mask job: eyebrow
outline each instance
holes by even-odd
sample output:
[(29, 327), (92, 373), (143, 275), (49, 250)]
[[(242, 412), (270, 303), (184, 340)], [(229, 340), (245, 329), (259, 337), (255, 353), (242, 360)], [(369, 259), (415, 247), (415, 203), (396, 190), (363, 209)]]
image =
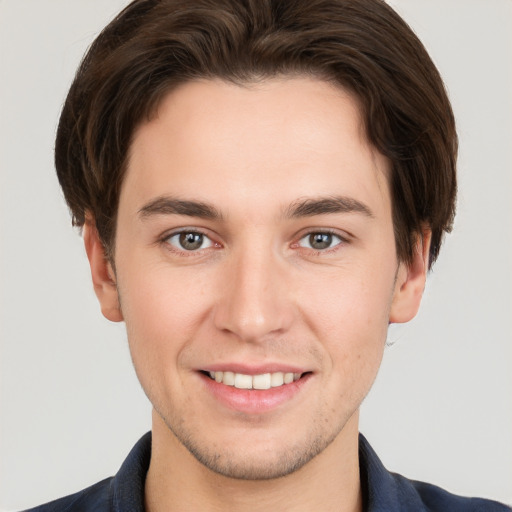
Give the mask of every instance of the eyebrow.
[(151, 201), (139, 209), (138, 213), (141, 218), (144, 219), (157, 215), (181, 215), (215, 220), (222, 219), (222, 214), (213, 206), (200, 201), (184, 200), (167, 196), (162, 196)]
[(310, 198), (296, 201), (289, 206), (285, 212), (285, 217), (292, 218), (309, 217), (318, 215), (342, 213), (361, 213), (370, 218), (374, 218), (374, 215), (368, 206), (357, 200), (349, 197), (339, 196), (328, 196), (330, 197)]
[[(361, 213), (373, 219), (374, 215), (368, 207), (364, 203), (352, 198), (341, 196), (328, 196), (330, 197), (310, 198), (296, 201), (286, 208), (284, 214), (285, 218), (293, 218), (310, 217), (318, 215), (342, 213)], [(177, 198), (166, 196), (162, 196), (151, 201), (138, 210), (139, 216), (144, 219), (157, 215), (181, 215), (206, 219), (217, 220), (222, 220), (223, 216), (219, 210), (213, 206), (205, 202), (190, 200), (182, 200)]]

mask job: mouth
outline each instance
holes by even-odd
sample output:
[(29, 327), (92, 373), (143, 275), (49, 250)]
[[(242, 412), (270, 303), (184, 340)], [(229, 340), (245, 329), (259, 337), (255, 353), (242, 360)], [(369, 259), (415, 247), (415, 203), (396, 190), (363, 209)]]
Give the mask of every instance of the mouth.
[(268, 390), (272, 388), (279, 388), (294, 383), (312, 372), (299, 373), (285, 372), (279, 372), (265, 373), (253, 375), (231, 372), (233, 371), (202, 371), (200, 372), (215, 382), (239, 389), (252, 390)]
[(221, 404), (230, 409), (243, 414), (243, 418), (258, 416), (269, 413), (281, 407), (288, 407), (300, 403), (301, 397), (309, 397), (306, 390), (310, 389), (313, 375), (312, 371), (297, 372), (298, 368), (281, 368), (270, 365), (264, 368), (244, 368), (244, 365), (232, 364), (226, 367), (219, 366), (203, 369), (198, 372), (202, 379), (208, 394), (214, 398), (217, 404)]

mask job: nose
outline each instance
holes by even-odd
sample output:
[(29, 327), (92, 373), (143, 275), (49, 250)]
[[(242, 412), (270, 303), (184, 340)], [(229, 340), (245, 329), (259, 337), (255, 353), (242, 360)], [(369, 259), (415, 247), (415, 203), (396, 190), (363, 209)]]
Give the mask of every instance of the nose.
[(216, 328), (231, 333), (243, 341), (250, 342), (262, 342), (267, 339), (284, 334), (290, 328), (293, 318), (293, 303), (286, 277), (286, 272), (282, 261), (270, 249), (256, 251), (240, 251), (232, 256), (226, 264), (226, 270), (223, 274), (223, 281), (214, 313)]

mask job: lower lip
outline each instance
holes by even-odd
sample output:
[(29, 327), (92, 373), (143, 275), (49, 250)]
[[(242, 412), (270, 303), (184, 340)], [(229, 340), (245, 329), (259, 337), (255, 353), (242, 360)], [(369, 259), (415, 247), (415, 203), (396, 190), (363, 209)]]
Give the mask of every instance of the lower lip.
[(254, 390), (240, 389), (219, 383), (203, 374), (199, 374), (208, 390), (217, 400), (230, 409), (248, 414), (261, 414), (273, 410), (290, 401), (297, 398), (311, 378), (313, 374), (307, 374), (303, 376), (298, 380), (288, 384), (266, 390)]

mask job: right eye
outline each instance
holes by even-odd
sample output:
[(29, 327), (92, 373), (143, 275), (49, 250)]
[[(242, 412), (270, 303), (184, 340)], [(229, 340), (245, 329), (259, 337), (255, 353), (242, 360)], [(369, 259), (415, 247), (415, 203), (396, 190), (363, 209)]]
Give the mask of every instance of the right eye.
[(211, 239), (201, 232), (193, 231), (181, 231), (170, 236), (165, 241), (178, 250), (190, 252), (208, 248), (214, 245)]

